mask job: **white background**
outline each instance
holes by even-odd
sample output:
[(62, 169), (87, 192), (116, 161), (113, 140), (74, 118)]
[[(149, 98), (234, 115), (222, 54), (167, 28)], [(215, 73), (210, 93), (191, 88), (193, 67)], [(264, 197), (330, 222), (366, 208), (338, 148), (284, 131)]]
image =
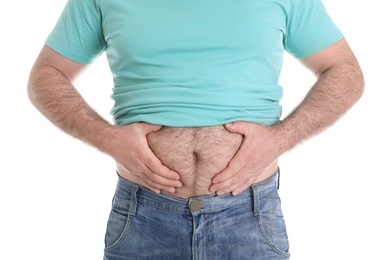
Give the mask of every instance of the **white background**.
[[(65, 4), (65, 0), (6, 1), (2, 4), (0, 19), (1, 46), (0, 108), (1, 118), (0, 151), (0, 259), (102, 259), (104, 233), (116, 180), (114, 164), (111, 158), (61, 132), (38, 113), (27, 100), (26, 85), (30, 69), (47, 35), (52, 28)], [(280, 161), (282, 175), (280, 192), (290, 240), (292, 260), (367, 259), (390, 259), (388, 251), (390, 228), (389, 197), (389, 130), (388, 122), (389, 114), (389, 38), (388, 31), (390, 23), (384, 1), (323, 0), (325, 5), (336, 23), (342, 30), (360, 62), (366, 78), (366, 89), (363, 97), (345, 116), (330, 129), (283, 156)], [(109, 111), (113, 103), (110, 99), (112, 84), (105, 57), (103, 55), (76, 84), (91, 106), (111, 121)], [(281, 83), (284, 87), (285, 96), (282, 100), (285, 115), (299, 102), (314, 80), (313, 76), (296, 61), (286, 55)]]

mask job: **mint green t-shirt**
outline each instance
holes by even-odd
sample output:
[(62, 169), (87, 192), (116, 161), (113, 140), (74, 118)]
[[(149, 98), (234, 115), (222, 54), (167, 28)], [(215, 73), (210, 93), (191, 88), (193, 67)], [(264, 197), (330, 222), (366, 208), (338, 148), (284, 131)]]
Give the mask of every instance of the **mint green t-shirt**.
[(220, 125), (231, 121), (245, 121), (268, 125), (272, 125), (279, 121), (282, 109), (279, 102), (282, 97), (282, 87), (278, 84), (285, 50), (295, 57), (300, 58), (313, 54), (329, 46), (342, 38), (342, 34), (332, 21), (320, 0), (121, 0), (69, 0), (53, 30), (46, 40), (48, 46), (65, 57), (80, 63), (91, 63), (105, 51), (112, 74), (114, 87), (112, 97), (115, 103), (111, 111), (116, 124), (121, 125), (137, 122), (146, 122), (176, 127)]

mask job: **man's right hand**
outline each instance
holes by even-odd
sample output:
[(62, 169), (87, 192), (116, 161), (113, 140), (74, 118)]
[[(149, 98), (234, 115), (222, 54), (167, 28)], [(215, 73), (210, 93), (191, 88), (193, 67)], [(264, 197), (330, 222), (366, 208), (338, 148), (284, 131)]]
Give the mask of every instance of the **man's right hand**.
[(124, 178), (134, 181), (143, 186), (144, 186), (157, 193), (164, 191), (174, 193), (176, 188), (182, 186), (179, 174), (164, 166), (154, 153), (153, 153), (148, 144), (147, 137), (149, 133), (155, 132), (162, 128), (162, 126), (145, 123), (134, 123), (134, 124), (122, 126), (114, 126), (113, 131), (109, 134), (112, 134), (110, 149), (109, 153), (117, 163), (119, 168), (119, 174)]

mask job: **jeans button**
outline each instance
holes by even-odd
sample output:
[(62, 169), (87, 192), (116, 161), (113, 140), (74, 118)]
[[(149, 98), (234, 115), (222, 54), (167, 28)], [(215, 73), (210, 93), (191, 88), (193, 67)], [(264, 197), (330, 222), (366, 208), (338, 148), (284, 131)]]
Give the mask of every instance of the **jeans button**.
[(202, 206), (202, 203), (198, 200), (194, 200), (190, 202), (190, 209), (195, 212), (200, 210)]

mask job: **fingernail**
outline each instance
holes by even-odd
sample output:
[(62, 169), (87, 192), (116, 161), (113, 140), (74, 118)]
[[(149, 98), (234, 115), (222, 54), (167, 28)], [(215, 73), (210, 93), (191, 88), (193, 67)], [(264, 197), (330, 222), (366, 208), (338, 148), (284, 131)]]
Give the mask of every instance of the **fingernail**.
[(217, 194), (219, 196), (224, 195), (226, 193), (222, 191), (218, 191)]

